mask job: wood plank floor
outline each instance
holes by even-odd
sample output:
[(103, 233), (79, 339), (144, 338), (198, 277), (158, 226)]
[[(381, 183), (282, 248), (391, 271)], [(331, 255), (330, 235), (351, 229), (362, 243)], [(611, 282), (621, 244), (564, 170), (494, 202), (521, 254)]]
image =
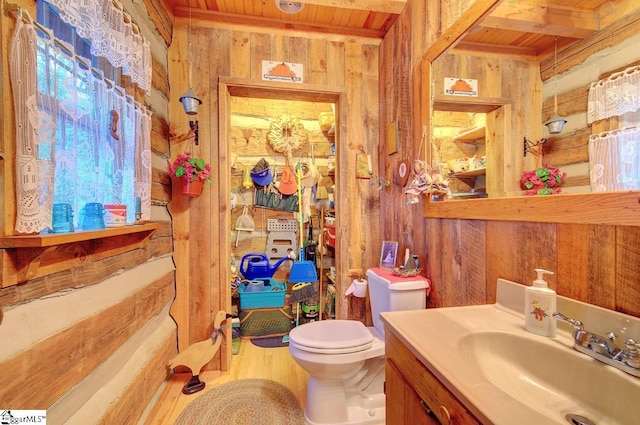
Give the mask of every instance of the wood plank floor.
[(295, 361), (288, 352), (288, 347), (272, 348), (265, 348), (257, 347), (249, 341), (242, 341), (239, 354), (232, 356), (230, 371), (222, 373), (218, 371), (203, 372), (199, 378), (207, 384), (203, 391), (190, 395), (182, 395), (182, 389), (192, 374), (185, 373), (173, 375), (145, 422), (145, 425), (173, 425), (178, 416), (187, 405), (210, 389), (227, 382), (240, 379), (255, 378), (271, 379), (285, 385), (298, 397), (301, 406), (304, 411), (308, 374)]

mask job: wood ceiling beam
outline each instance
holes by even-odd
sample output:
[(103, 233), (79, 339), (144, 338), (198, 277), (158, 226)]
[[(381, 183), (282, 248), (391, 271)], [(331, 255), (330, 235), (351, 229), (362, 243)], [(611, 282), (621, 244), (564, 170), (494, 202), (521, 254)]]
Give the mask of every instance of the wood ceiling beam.
[(449, 49), (454, 47), (459, 42), (485, 19), (497, 7), (501, 0), (476, 0), (446, 29), (434, 43), (429, 46), (422, 56), (422, 61), (432, 62)]
[(343, 9), (350, 9), (357, 10), (381, 12), (395, 14), (400, 14), (406, 4), (406, 0), (301, 0), (299, 1), (305, 4), (311, 4), (326, 7), (333, 7)]
[(508, 2), (503, 2), (489, 15), (482, 21), (481, 26), (498, 29), (549, 35), (572, 38), (583, 38), (591, 34), (599, 29), (598, 20), (592, 11), (582, 9), (562, 7), (551, 5)]
[(606, 27), (614, 23), (620, 19), (626, 16), (636, 12), (640, 9), (640, 3), (636, 0), (618, 0), (614, 3), (610, 1), (605, 2), (594, 10), (594, 12), (600, 21), (601, 29)]
[(454, 48), (453, 51), (458, 52), (465, 52), (480, 53), (501, 55), (514, 56), (525, 56), (537, 58), (539, 53), (537, 48), (529, 47), (514, 46), (475, 42), (460, 41)]
[(281, 30), (328, 34), (335, 34), (358, 37), (378, 39), (381, 40), (385, 34), (384, 30), (367, 29), (323, 24), (307, 24), (260, 17), (220, 12), (208, 11), (200, 9), (192, 9), (190, 12), (188, 8), (181, 7), (177, 7), (174, 11), (176, 17), (187, 18), (190, 16), (195, 20), (200, 20), (204, 22), (214, 22), (231, 25), (249, 26), (254, 27)]

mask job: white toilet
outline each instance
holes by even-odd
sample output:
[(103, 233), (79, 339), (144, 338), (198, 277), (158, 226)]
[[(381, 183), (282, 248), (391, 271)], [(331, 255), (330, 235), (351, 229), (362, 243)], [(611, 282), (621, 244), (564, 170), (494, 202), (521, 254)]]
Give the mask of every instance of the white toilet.
[(309, 373), (305, 413), (305, 419), (309, 425), (332, 424), (385, 424), (384, 361), (385, 352), (383, 324), (379, 316), (380, 312), (422, 309), (426, 308), (426, 291), (428, 280), (420, 276), (413, 278), (398, 278), (385, 269), (375, 268), (367, 271), (370, 300), (374, 327), (368, 328), (358, 321), (348, 320), (325, 320), (304, 324), (291, 330), (289, 336), (289, 351), (295, 361)]

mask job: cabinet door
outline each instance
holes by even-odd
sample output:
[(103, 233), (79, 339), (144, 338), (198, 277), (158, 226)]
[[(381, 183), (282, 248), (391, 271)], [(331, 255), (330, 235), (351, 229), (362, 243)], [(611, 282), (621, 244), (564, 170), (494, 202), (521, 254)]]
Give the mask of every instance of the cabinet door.
[[(475, 418), (456, 398), (415, 356), (391, 331), (386, 331), (385, 339), (386, 360), (395, 368), (407, 387), (413, 391), (418, 401), (424, 408), (428, 415), (434, 418), (434, 422), (426, 423), (439, 423), (445, 425), (477, 425), (481, 424)], [(387, 390), (386, 397), (388, 401), (396, 397), (395, 393)], [(391, 425), (396, 425), (396, 422), (387, 422)]]
[(405, 380), (392, 360), (387, 360), (385, 371), (386, 413), (386, 423), (390, 425), (412, 424), (435, 425), (440, 424), (433, 414)]

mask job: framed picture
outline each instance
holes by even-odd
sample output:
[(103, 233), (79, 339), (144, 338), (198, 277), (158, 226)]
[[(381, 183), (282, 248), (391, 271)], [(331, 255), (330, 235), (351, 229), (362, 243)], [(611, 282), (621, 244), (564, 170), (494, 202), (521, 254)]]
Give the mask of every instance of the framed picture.
[(383, 241), (380, 259), (380, 267), (387, 268), (391, 269), (395, 267), (398, 243), (389, 241)]

